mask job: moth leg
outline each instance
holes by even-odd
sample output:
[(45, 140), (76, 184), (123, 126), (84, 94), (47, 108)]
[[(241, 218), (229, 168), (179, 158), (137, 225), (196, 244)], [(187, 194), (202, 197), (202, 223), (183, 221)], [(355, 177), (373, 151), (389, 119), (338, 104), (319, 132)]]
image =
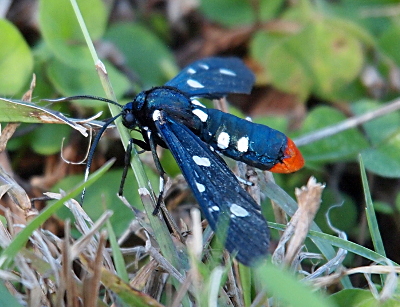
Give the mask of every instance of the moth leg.
[(129, 140), (134, 144), (140, 147), (143, 151), (143, 152), (146, 151), (150, 151), (151, 149), (148, 143), (144, 141), (136, 139), (131, 138), (133, 139)]
[(137, 144), (134, 142), (138, 140), (132, 139), (131, 138), (126, 149), (126, 151), (124, 161), (124, 167), (122, 176), (119, 190), (118, 194), (121, 198), (123, 195), (123, 190), (129, 167), (131, 158), (131, 153), (133, 144)]
[(156, 151), (156, 145), (150, 131), (148, 134), (149, 143), (153, 158), (156, 168), (160, 176), (160, 180), (159, 195), (158, 197), (156, 206), (153, 212), (153, 215), (157, 215), (159, 211), (161, 204), (163, 200), (165, 178), (165, 174), (166, 174), (162, 166)]
[(237, 180), (244, 185), (249, 186), (254, 186), (254, 183), (251, 182), (238, 176), (236, 176)]
[(138, 154), (140, 154), (146, 151), (150, 151), (151, 149), (148, 143), (144, 141), (132, 138), (131, 138), (128, 144), (125, 155), (124, 162), (124, 167), (122, 176), (119, 190), (118, 194), (119, 196), (123, 196), (123, 189), (127, 175), (131, 158), (131, 154), (133, 145), (134, 144), (143, 149), (138, 152)]

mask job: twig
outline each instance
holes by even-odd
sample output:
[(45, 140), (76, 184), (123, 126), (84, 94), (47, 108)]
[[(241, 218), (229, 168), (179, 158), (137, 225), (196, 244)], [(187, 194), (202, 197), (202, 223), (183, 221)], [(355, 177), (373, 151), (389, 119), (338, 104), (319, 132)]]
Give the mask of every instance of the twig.
[(338, 133), (360, 125), (364, 123), (400, 109), (400, 98), (393, 101), (387, 105), (376, 110), (366, 113), (362, 115), (352, 117), (345, 120), (340, 123), (332, 125), (322, 129), (315, 132), (310, 133), (303, 136), (294, 140), (294, 143), (298, 146), (303, 146), (317, 141), (330, 136), (334, 135)]

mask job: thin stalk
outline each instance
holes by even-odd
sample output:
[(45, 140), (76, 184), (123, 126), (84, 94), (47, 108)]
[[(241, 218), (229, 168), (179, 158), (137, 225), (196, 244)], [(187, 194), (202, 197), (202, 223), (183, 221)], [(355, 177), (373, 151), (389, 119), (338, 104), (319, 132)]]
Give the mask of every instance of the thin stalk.
[(400, 109), (400, 99), (396, 99), (384, 106), (376, 110), (371, 111), (361, 115), (352, 117), (345, 120), (341, 122), (324, 128), (314, 132), (310, 133), (298, 138), (294, 139), (294, 143), (298, 146), (303, 146), (317, 141), (358, 126), (364, 123), (377, 118), (385, 115), (391, 113)]
[[(167, 227), (163, 219), (161, 219), (157, 216), (153, 216), (152, 213), (156, 204), (156, 197), (138, 155), (136, 150), (133, 150), (130, 163), (139, 186), (139, 191), (148, 191), (149, 193), (146, 197), (142, 197), (143, 204), (156, 238), (164, 255), (178, 270), (182, 271), (182, 266), (179, 260), (178, 254)], [(115, 95), (108, 77), (108, 74), (104, 65), (99, 58), (96, 51), (78, 6), (75, 0), (70, 0), (72, 6), (76, 15), (85, 39), (93, 59), (97, 71), (106, 94), (106, 98), (116, 101)], [(131, 138), (129, 131), (124, 127), (120, 118), (115, 121), (115, 124), (120, 135), (124, 148), (126, 149)], [(112, 116), (115, 116), (121, 112), (119, 107), (108, 103)]]

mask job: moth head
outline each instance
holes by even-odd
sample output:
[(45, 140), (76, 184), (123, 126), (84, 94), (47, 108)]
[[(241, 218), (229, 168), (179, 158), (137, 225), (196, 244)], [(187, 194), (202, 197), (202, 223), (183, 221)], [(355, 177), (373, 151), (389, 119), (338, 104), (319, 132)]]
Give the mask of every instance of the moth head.
[(123, 125), (129, 129), (134, 129), (136, 126), (137, 128), (137, 120), (133, 112), (133, 102), (129, 102), (123, 107), (122, 112), (122, 121)]

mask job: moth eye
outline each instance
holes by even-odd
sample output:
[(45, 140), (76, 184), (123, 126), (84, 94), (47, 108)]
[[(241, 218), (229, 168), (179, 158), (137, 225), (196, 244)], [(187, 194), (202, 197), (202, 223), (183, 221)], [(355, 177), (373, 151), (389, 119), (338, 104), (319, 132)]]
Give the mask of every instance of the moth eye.
[(123, 124), (128, 128), (134, 128), (136, 125), (136, 120), (135, 116), (131, 113), (126, 113), (123, 117)]

